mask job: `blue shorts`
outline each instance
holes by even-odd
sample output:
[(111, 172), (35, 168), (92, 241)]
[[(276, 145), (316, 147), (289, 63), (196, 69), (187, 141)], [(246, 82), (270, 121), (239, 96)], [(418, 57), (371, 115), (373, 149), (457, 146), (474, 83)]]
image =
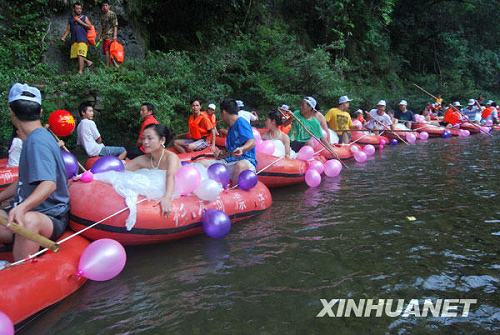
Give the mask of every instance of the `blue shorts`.
[(99, 156), (118, 156), (127, 150), (123, 147), (107, 146), (106, 146), (104, 147), (103, 147), (99, 154)]

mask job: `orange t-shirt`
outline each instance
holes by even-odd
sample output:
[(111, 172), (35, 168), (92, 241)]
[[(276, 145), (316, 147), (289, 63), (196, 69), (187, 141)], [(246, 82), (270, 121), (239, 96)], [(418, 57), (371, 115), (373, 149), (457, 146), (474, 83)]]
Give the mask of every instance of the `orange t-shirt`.
[(201, 114), (205, 115), (211, 122), (214, 127), (215, 127), (217, 123), (216, 121), (216, 117), (215, 113), (211, 115), (209, 115), (206, 111), (202, 111)]
[(446, 122), (453, 125), (456, 124), (460, 123), (461, 119), (461, 114), (453, 109), (454, 108), (448, 108), (444, 114), (444, 122)]
[(214, 127), (212, 123), (205, 115), (201, 114), (197, 116), (191, 114), (188, 120), (188, 124), (189, 134), (190, 138), (194, 140), (198, 140), (202, 138), (205, 138), (209, 136), (210, 132)]

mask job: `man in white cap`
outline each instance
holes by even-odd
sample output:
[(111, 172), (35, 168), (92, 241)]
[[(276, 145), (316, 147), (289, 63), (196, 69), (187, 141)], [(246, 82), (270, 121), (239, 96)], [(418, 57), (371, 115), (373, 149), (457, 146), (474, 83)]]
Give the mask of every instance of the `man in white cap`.
[(479, 122), (481, 115), (481, 110), (477, 107), (477, 103), (475, 99), (469, 99), (467, 107), (462, 108), (461, 113), (465, 115), (467, 118), (469, 122)]
[[(317, 109), (319, 109), (317, 102), (313, 97), (308, 96), (304, 98), (301, 104), (300, 110), (293, 112), (293, 119), (292, 127), (289, 134), (290, 140), (291, 141), (290, 145), (293, 151), (298, 152), (313, 136), (309, 133), (312, 133), (316, 139), (320, 139), (324, 146), (326, 146), (328, 150), (333, 151), (333, 149), (325, 136), (323, 136), (322, 129), (320, 123), (316, 117)], [(298, 119), (301, 122), (297, 122)]]
[(207, 107), (207, 109), (208, 110), (200, 112), (204, 115), (211, 121), (215, 129), (216, 135), (220, 135), (219, 134), (217, 130), (217, 122), (215, 113), (216, 109), (216, 105), (212, 103), (210, 103)]
[(412, 111), (408, 110), (407, 106), (408, 104), (406, 100), (401, 100), (399, 104), (399, 108), (395, 113), (393, 117), (399, 121), (404, 122), (405, 126), (411, 129), (411, 123), (416, 120), (415, 119), (415, 115)]
[(377, 104), (376, 109), (372, 109), (369, 113), (370, 119), (367, 124), (367, 128), (373, 131), (378, 135), (381, 130), (393, 129), (393, 123), (391, 117), (385, 112), (386, 104), (385, 100), (380, 100)]
[(258, 116), (256, 112), (255, 111), (249, 112), (243, 109), (244, 108), (244, 104), (243, 101), (239, 100), (236, 100), (237, 105), (239, 109), (238, 115), (239, 117), (243, 117), (245, 119), (251, 124), (251, 122), (256, 121), (258, 120)]
[(330, 129), (336, 132), (339, 137), (341, 143), (346, 144), (350, 142), (350, 130), (352, 126), (352, 120), (349, 112), (350, 102), (353, 101), (347, 97), (349, 96), (341, 96), (338, 101), (338, 108), (332, 108), (326, 113), (325, 118), (328, 123)]
[[(8, 100), (10, 113), (12, 122), (22, 135), (24, 141), (19, 164), (19, 178), (17, 183), (13, 183), (0, 193), (0, 202), (13, 198), (12, 207), (0, 211), (0, 215), (8, 219), (8, 222), (16, 222), (28, 229), (51, 239), (55, 240), (61, 236), (67, 227), (69, 210), (69, 195), (65, 167), (59, 147), (52, 136), (42, 125), (40, 120), (41, 112), (41, 95), (39, 89), (23, 84), (14, 84), (10, 90)], [(38, 244), (22, 236), (16, 236), (6, 227), (0, 225), (0, 243), (13, 243), (13, 255), (15, 260), (20, 260), (39, 250)]]
[(498, 113), (495, 102), (491, 100), (488, 100), (485, 105), (486, 105), (486, 108), (482, 111), (481, 116), (481, 122), (482, 124), (486, 124), (488, 122), (498, 124)]

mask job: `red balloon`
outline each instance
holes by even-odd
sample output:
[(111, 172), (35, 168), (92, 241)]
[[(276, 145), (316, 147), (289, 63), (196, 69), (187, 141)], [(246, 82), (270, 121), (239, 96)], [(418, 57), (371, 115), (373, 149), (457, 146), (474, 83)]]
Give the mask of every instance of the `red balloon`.
[(59, 137), (65, 137), (71, 135), (75, 128), (75, 119), (69, 111), (63, 110), (56, 110), (51, 113), (48, 119), (49, 126), (53, 133)]

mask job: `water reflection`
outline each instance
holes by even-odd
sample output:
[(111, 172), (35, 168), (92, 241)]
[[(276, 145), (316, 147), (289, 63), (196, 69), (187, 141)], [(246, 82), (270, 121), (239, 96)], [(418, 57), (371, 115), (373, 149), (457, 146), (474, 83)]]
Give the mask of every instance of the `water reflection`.
[[(21, 334), (140, 334), (187, 333), (333, 333), (357, 334), (374, 333), (485, 333), (499, 330), (500, 319), (498, 294), (499, 276), (498, 246), (500, 215), (498, 204), (499, 136), (494, 139), (483, 136), (432, 140), (412, 146), (387, 147), (372, 160), (363, 164), (350, 163), (339, 178), (324, 179), (320, 187), (312, 189), (300, 186), (273, 191), (273, 207), (258, 218), (234, 226), (225, 240), (212, 240), (202, 236), (162, 245), (128, 249), (128, 264), (123, 274), (111, 282), (90, 283), (81, 290), (25, 327)], [(468, 298), (479, 299), (468, 318), (354, 318), (339, 320), (314, 318), (321, 308), (320, 298)]]

